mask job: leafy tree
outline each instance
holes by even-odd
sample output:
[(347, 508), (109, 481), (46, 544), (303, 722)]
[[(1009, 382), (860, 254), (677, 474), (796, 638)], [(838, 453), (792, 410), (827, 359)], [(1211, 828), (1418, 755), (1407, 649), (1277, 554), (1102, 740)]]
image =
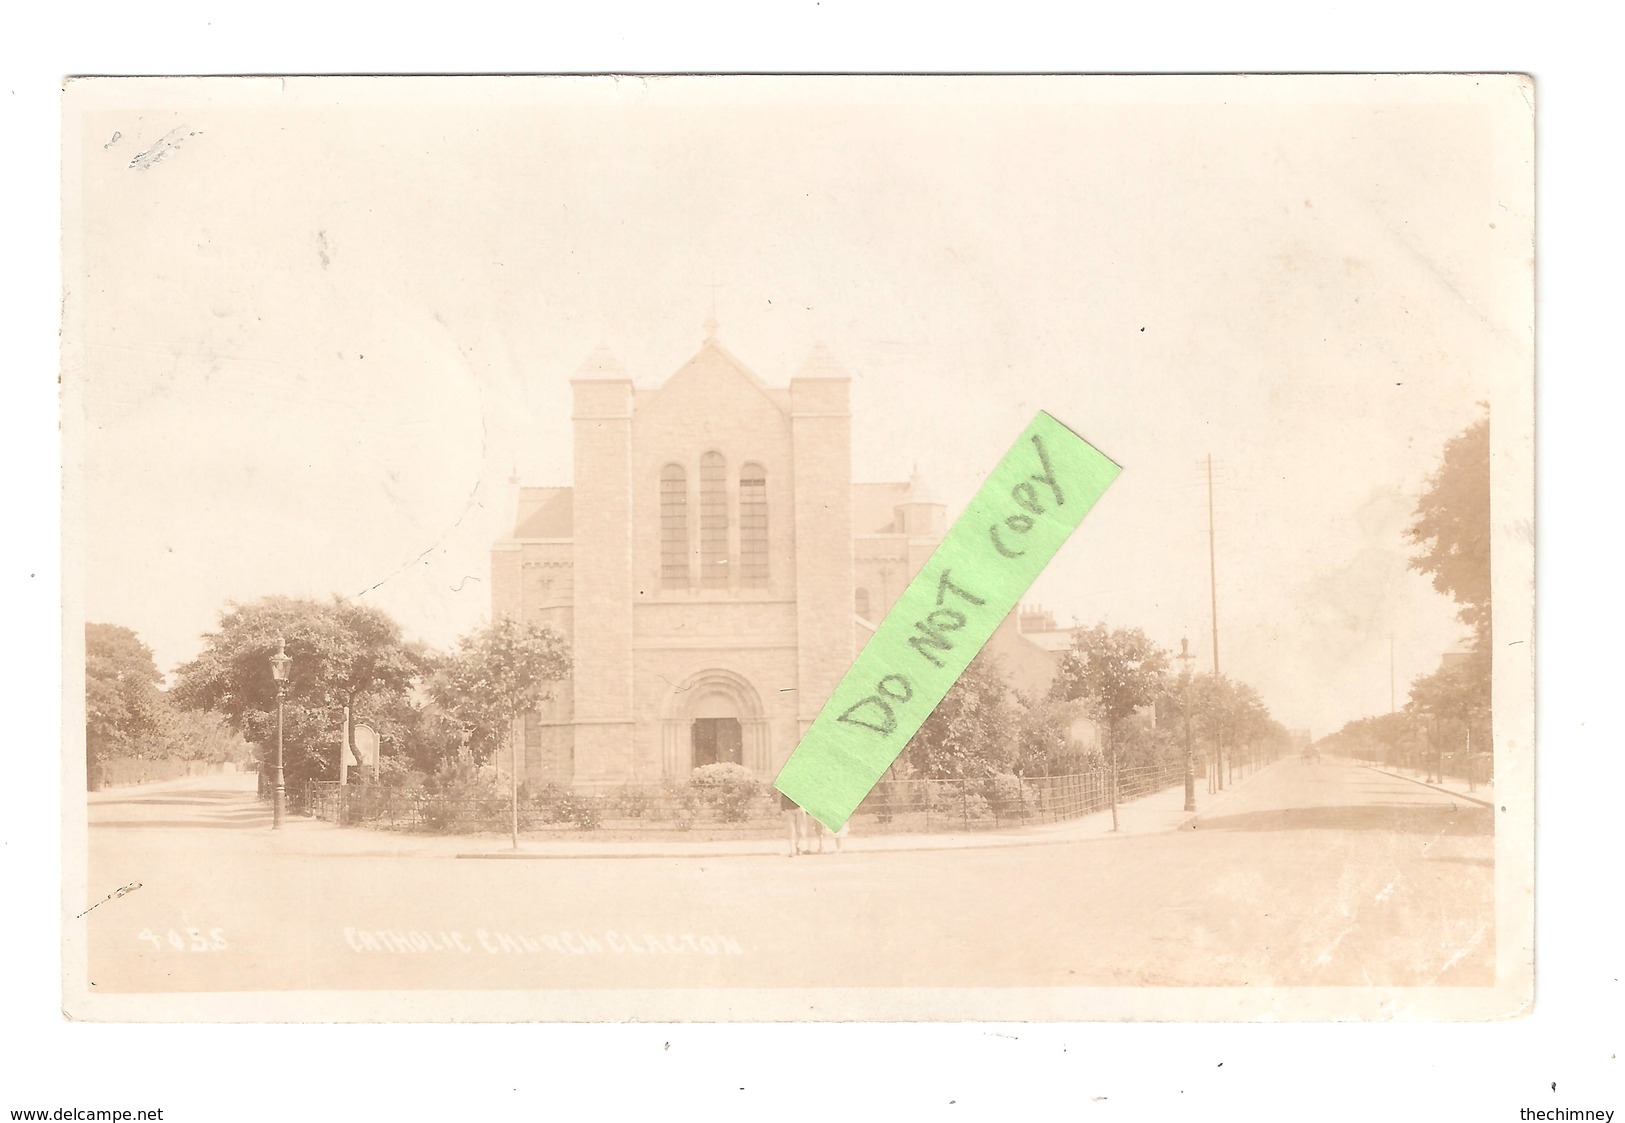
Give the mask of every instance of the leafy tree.
[(916, 773), (929, 779), (983, 780), (1002, 770), (1006, 754), (1015, 740), (1017, 722), (1009, 687), (996, 657), (985, 652), (978, 654), (905, 747), (903, 756)]
[(1118, 735), (1123, 723), (1143, 707), (1153, 705), (1161, 692), (1161, 681), (1168, 668), (1167, 654), (1138, 628), (1109, 630), (1104, 623), (1075, 631), (1072, 648), (1063, 655), (1050, 693), (1053, 700), (1086, 699), (1105, 731), (1109, 765), (1113, 773), (1112, 792), (1113, 827), (1117, 827), (1116, 798), (1116, 775), (1118, 764)]
[(284, 717), (285, 769), (290, 783), (335, 774), (345, 705), (354, 713), (404, 698), (421, 671), (422, 655), (403, 641), (398, 625), (377, 607), (271, 596), (249, 605), (228, 604), (217, 630), (205, 636), (204, 649), (196, 659), (177, 668), (174, 695), (179, 705), (218, 712), (249, 740), (266, 747), (276, 743), (277, 693), (268, 660), (283, 637), (291, 663)]
[(1436, 672), (1413, 680), (1407, 709), (1420, 718), (1434, 720), (1433, 731), (1438, 740), (1434, 751), (1442, 752), (1446, 740), (1465, 746), (1472, 744), (1480, 746), (1479, 751), (1488, 751), (1491, 702), (1490, 656), (1487, 650), (1479, 649), (1460, 657), (1447, 660)]
[[(458, 650), (441, 665), (429, 685), (435, 702), (463, 726), (471, 752), (483, 757), (498, 748), (512, 748), (514, 723), (549, 696), (551, 684), (568, 676), (572, 667), (567, 642), (553, 630), (505, 616), (459, 640)], [(511, 780), (511, 827), (513, 847), (518, 848), (518, 768), (515, 760)]]
[(161, 748), (166, 712), (165, 700), (158, 686), (162, 679), (150, 650), (131, 629), (111, 624), (91, 623), (85, 627), (86, 679), (86, 735), (87, 775), (92, 785), (98, 786), (98, 765), (112, 757), (156, 755)]
[(250, 761), (251, 753), (243, 738), (222, 715), (208, 711), (174, 709), (166, 697), (163, 720), (163, 755), (178, 759), (211, 762), (233, 761), (241, 764)]
[(1084, 770), (1088, 753), (1073, 742), (1072, 726), (1086, 708), (1081, 702), (1045, 700), (1029, 704), (1021, 713), (1017, 724), (1015, 757), (1011, 763), (1012, 771), (1022, 777), (1059, 776)]
[(1418, 549), (1409, 566), (1431, 576), (1435, 589), (1460, 604), (1459, 617), (1473, 632), (1475, 649), (1488, 649), (1491, 632), (1490, 510), (1490, 466), (1489, 419), (1485, 416), (1445, 444), (1441, 464), (1429, 479), (1405, 536)]
[(1367, 760), (1382, 760), (1397, 764), (1411, 760), (1419, 743), (1418, 730), (1419, 712), (1408, 706), (1404, 711), (1364, 717), (1348, 721), (1336, 732), (1321, 739), (1318, 745), (1322, 750)]
[(477, 762), (487, 760), (495, 750), (508, 747), (514, 722), (551, 696), (551, 684), (568, 677), (571, 667), (568, 643), (554, 630), (505, 616), (459, 640), (457, 652), (442, 661), (429, 681), (429, 694), (442, 713), (458, 724), (465, 738), (465, 745)]
[(1267, 708), (1255, 688), (1224, 675), (1202, 674), (1194, 677), (1191, 686), (1192, 732), (1213, 747), (1213, 762), (1222, 771), (1229, 752), (1264, 744), (1273, 744), (1284, 731), (1270, 718)]

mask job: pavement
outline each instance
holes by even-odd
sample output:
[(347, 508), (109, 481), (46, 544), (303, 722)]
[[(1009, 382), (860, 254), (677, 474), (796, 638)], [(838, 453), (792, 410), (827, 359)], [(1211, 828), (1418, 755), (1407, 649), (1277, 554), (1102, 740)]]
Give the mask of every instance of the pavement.
[(1363, 766), (1375, 772), (1407, 780), (1442, 793), (1459, 797), (1471, 803), (1489, 807), (1494, 807), (1494, 783), (1469, 785), (1466, 780), (1458, 777), (1433, 778), (1426, 770), (1414, 769), (1386, 765), (1364, 764)]
[(410, 836), (297, 820), (275, 833), (251, 789), (211, 776), (90, 796), (85, 930), (90, 984), (97, 993), (504, 990), (534, 995), (525, 1017), (567, 1017), (577, 990), (682, 990), (721, 1018), (735, 988), (1213, 987), (1486, 985), (1495, 975), (1493, 812), (1440, 790), (1331, 758), (1318, 765), (1283, 759), (1214, 796), (1198, 790), (1199, 814), (1185, 814), (1179, 787), (1122, 806), (1115, 836), (1106, 816), (970, 836), (852, 838), (840, 855), (790, 860), (768, 840), (668, 846), (637, 861), (613, 860), (639, 844), (598, 843), (572, 861), (463, 861), (458, 853), (499, 852), (507, 840)]
[[(790, 857), (788, 835), (690, 839), (674, 836), (677, 832), (651, 832), (647, 837), (602, 839), (586, 833), (522, 835), (517, 850), (506, 833), (434, 834), (339, 825), (290, 814), (278, 834), (280, 851), (310, 855), (457, 857), (461, 859), (524, 860), (596, 858), (617, 859), (659, 858)], [(1115, 831), (1110, 809), (1062, 821), (1006, 828), (920, 833), (847, 834), (838, 851), (832, 834), (808, 843), (808, 859), (844, 853), (907, 852), (1039, 846), (1119, 839), (1175, 831), (1221, 806), (1259, 773), (1237, 775), (1224, 792), (1209, 794), (1198, 777), (1197, 812), (1185, 812), (1182, 783), (1119, 805)], [(187, 807), (192, 817), (219, 824), (265, 829), (270, 827), (270, 808), (255, 797), (256, 778), (252, 774), (186, 778), (89, 794), (90, 822), (105, 825), (167, 822), (174, 807)]]

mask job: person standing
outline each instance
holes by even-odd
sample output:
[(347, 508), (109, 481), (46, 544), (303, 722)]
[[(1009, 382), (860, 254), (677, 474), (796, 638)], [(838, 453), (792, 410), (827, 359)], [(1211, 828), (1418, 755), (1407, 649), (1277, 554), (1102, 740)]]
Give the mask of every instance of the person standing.
[(779, 796), (780, 806), (788, 825), (790, 848), (790, 856), (797, 856), (802, 853), (802, 841), (805, 823), (805, 811), (793, 800), (781, 792)]

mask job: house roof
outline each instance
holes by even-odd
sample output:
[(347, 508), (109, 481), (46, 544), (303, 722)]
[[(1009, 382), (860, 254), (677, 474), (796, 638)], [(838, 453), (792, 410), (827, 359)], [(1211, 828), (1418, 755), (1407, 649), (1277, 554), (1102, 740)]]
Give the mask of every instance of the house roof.
[(1070, 628), (1048, 630), (1021, 632), (1024, 639), (1045, 650), (1054, 653), (1062, 653), (1071, 649), (1075, 630)]

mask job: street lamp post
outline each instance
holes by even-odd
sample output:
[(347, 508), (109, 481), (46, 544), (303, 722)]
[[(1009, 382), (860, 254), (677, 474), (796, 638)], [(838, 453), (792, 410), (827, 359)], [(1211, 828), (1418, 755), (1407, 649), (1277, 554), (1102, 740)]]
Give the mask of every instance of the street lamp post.
[(272, 673), (277, 689), (277, 739), (274, 778), (273, 817), (272, 830), (281, 828), (285, 809), (285, 782), (283, 748), (283, 711), (289, 671), (292, 660), (285, 652), (285, 639), (278, 638), (278, 652), (270, 658)]

